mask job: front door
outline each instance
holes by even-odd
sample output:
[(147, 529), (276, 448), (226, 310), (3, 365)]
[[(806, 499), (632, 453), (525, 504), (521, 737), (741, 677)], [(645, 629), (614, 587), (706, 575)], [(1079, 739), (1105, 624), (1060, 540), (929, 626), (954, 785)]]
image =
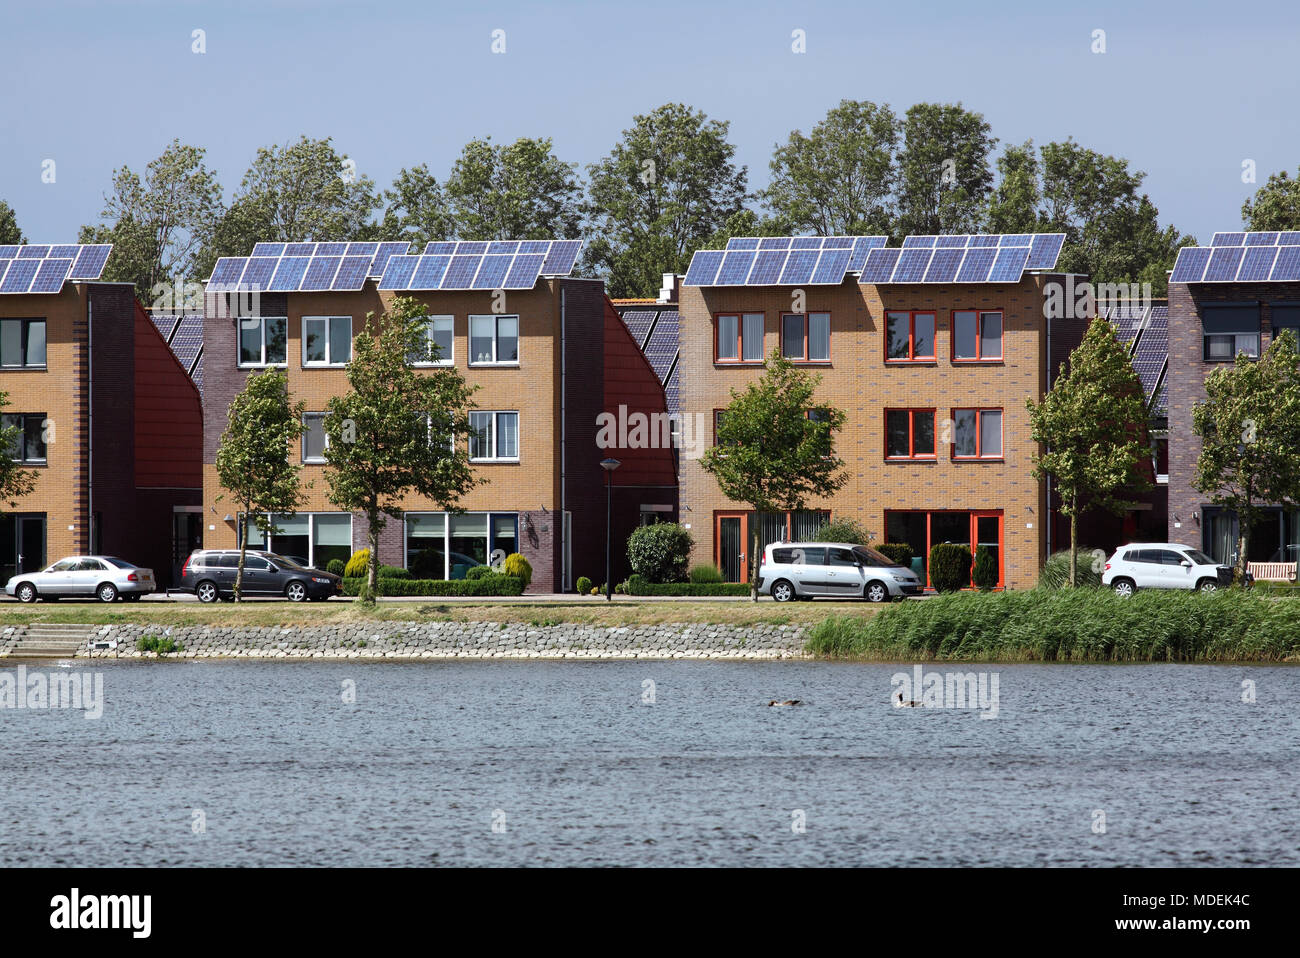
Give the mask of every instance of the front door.
[(0, 584), (7, 583), (8, 579), (19, 572), (29, 573), (43, 570), (47, 562), (45, 516), (11, 515), (0, 517)]
[(825, 571), (827, 575), (827, 591), (823, 594), (842, 596), (842, 597), (862, 595), (865, 582), (864, 574), (852, 550), (836, 547), (827, 548)]
[(1003, 569), (1000, 551), (1001, 547), (1001, 515), (996, 513), (973, 513), (973, 535), (974, 549), (972, 557), (981, 549), (992, 554), (998, 570), (997, 585), (1003, 586)]
[(183, 507), (194, 511), (173, 511), (171, 579), (168, 583), (159, 583), (160, 586), (173, 587), (181, 581), (180, 571), (185, 562), (192, 553), (202, 547), (202, 514), (198, 507)]
[(738, 583), (748, 582), (748, 563), (746, 559), (746, 552), (749, 542), (748, 515), (744, 513), (718, 514), (716, 521), (715, 537), (718, 566), (724, 581)]

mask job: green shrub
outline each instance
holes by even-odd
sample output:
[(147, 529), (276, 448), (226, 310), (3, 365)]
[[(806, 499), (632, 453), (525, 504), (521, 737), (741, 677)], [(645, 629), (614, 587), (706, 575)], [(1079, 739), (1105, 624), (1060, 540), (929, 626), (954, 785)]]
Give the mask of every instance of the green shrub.
[[(378, 579), (378, 594), (385, 596), (502, 596), (523, 594), (523, 583), (518, 578), (494, 573), (489, 576), (472, 580)], [(364, 579), (344, 579), (343, 594), (359, 597), (365, 586)]]
[(692, 567), (689, 573), (689, 581), (694, 584), (704, 584), (719, 583), (723, 582), (723, 576), (715, 564), (705, 564)]
[(440, 547), (422, 549), (412, 552), (408, 550), (407, 559), (407, 568), (413, 578), (420, 579), (441, 578), (445, 573), (445, 554)]
[(871, 536), (869, 532), (854, 520), (841, 518), (828, 521), (819, 528), (814, 536), (814, 541), (821, 542), (836, 542), (866, 545), (870, 540)]
[(377, 570), (377, 577), (389, 579), (407, 579), (411, 578), (411, 573), (405, 568), (381, 564)]
[(526, 557), (519, 553), (512, 553), (505, 558), (502, 568), (504, 574), (521, 580), (525, 590), (532, 581), (533, 569)]
[(910, 568), (912, 559), (914, 554), (911, 546), (905, 543), (882, 543), (874, 548), (892, 561), (901, 566)]
[(183, 651), (183, 646), (167, 636), (160, 637), (151, 635), (142, 635), (137, 642), (137, 650), (145, 652), (153, 652), (161, 655)]
[(469, 580), (476, 580), (494, 574), (492, 567), (485, 565), (481, 565), (472, 567), (466, 571), (465, 578)]
[[(1101, 550), (1095, 550), (1085, 547), (1079, 547), (1077, 551), (1077, 587), (1099, 589), (1106, 559), (1097, 560)], [(1068, 548), (1051, 554), (1041, 569), (1038, 584), (1041, 588), (1054, 589), (1067, 588), (1069, 581), (1069, 558), (1070, 552)]]
[(355, 551), (345, 565), (345, 569), (344, 573), (345, 577), (359, 578), (365, 576), (370, 554), (369, 548)]
[(627, 555), (633, 572), (641, 575), (652, 582), (679, 582), (684, 580), (689, 556), (694, 543), (691, 532), (677, 523), (658, 523), (636, 529), (628, 538)]
[(593, 584), (589, 577), (584, 576), (580, 576), (576, 582), (575, 588), (577, 593), (581, 595), (585, 595), (590, 594)]
[(940, 543), (932, 546), (929, 558), (929, 573), (932, 585), (939, 592), (952, 592), (969, 586), (971, 581), (971, 553), (968, 546), (950, 543)]
[(342, 577), (345, 573), (346, 563), (340, 559), (337, 558), (329, 560), (326, 567), (326, 572)]
[(972, 576), (975, 586), (982, 591), (989, 591), (996, 587), (998, 580), (998, 565), (995, 553), (986, 548), (977, 548), (974, 558)]
[(628, 588), (631, 595), (694, 596), (750, 596), (749, 583), (648, 583), (643, 580), (636, 584), (629, 578)]

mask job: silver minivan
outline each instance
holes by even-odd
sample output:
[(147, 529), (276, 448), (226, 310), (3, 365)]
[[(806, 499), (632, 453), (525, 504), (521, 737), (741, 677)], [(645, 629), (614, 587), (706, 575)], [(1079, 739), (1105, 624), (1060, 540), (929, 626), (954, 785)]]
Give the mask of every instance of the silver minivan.
[(923, 585), (913, 571), (897, 564), (877, 551), (866, 546), (848, 543), (771, 543), (766, 548), (758, 574), (758, 592), (770, 595), (779, 602), (818, 597), (839, 598), (864, 598), (875, 603), (922, 593)]

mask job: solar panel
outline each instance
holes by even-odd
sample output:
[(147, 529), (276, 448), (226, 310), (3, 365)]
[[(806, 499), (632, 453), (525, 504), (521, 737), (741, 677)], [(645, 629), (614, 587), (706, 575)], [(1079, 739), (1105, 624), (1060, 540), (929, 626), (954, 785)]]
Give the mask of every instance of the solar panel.
[(1300, 282), (1300, 255), (1295, 252), (1300, 246), (1300, 231), (1260, 231), (1238, 232), (1214, 232), (1212, 242), (1208, 247), (1184, 247), (1180, 251), (1170, 278), (1171, 282), (1187, 283), (1234, 282)]
[(860, 282), (866, 284), (874, 284), (889, 283), (898, 261), (901, 251), (896, 248), (878, 248), (870, 251), (861, 272)]
[(989, 276), (989, 282), (1004, 282), (1019, 283), (1029, 256), (1029, 247), (1024, 247), (1000, 248)]
[(956, 233), (955, 235), (940, 235), (935, 238), (935, 248), (956, 248), (965, 249), (971, 236)]
[(50, 253), (51, 247), (47, 245), (29, 245), (20, 247), (17, 256), (20, 259), (43, 259), (48, 257)]
[[(821, 254), (820, 250), (802, 248), (791, 251), (787, 258), (780, 276), (780, 284), (785, 285), (802, 285), (811, 282)], [(843, 273), (842, 269), (840, 278), (842, 281)]]
[(525, 240), (520, 242), (518, 253), (523, 254), (541, 254), (545, 255), (549, 252), (551, 241), (547, 240)]
[(1278, 244), (1279, 233), (1275, 232), (1250, 232), (1245, 234), (1245, 246), (1274, 246)]
[(679, 351), (679, 335), (678, 324), (667, 321), (661, 316), (649, 338), (644, 350), (646, 358), (654, 369), (661, 383), (667, 375)]
[(404, 255), (394, 255), (389, 258), (383, 274), (378, 283), (378, 290), (406, 290), (420, 260), (420, 256)]
[(793, 239), (792, 237), (764, 237), (759, 240), (758, 250), (762, 251), (775, 250), (789, 250)]
[(431, 241), (426, 244), (424, 255), (450, 255), (454, 253), (456, 249), (457, 243), (453, 241)]
[(501, 288), (511, 264), (512, 256), (508, 255), (490, 255), (484, 255), (482, 264), (472, 284), (474, 289), (494, 289)]
[[(316, 246), (312, 255), (321, 256), (341, 257), (345, 255), (348, 244), (344, 242), (323, 242), (314, 245)], [(302, 244), (308, 246), (311, 244)]]
[(998, 247), (1000, 238), (998, 234), (977, 234), (970, 237), (968, 248)]
[(1217, 232), (1213, 235), (1211, 245), (1212, 247), (1233, 246), (1244, 246), (1246, 234), (1242, 232)]
[(871, 250), (883, 247), (887, 241), (887, 237), (881, 236), (861, 236), (856, 238), (853, 247), (853, 254), (847, 267), (848, 271), (856, 272), (862, 269)]
[(441, 288), (442, 282), (452, 258), (447, 255), (426, 255), (421, 257), (407, 288), (421, 290), (432, 290)]
[(1284, 231), (1279, 234), (1278, 245), (1283, 246), (1296, 245), (1300, 245), (1300, 231)]
[(1149, 328), (1155, 330), (1165, 330), (1167, 338), (1169, 307), (1166, 305), (1152, 307), (1148, 321)]
[(280, 242), (259, 242), (255, 244), (251, 255), (260, 257), (264, 256), (273, 257), (283, 256), (285, 244)]
[(1207, 282), (1218, 281), (1234, 281), (1244, 255), (1244, 246), (1226, 246), (1214, 248), (1203, 280)]
[(1187, 283), (1200, 282), (1207, 266), (1212, 252), (1211, 248), (1195, 247), (1183, 247), (1179, 252), (1170, 278), (1171, 282)]
[(439, 288), (444, 289), (455, 289), (462, 290), (471, 288), (473, 279), (480, 267), (483, 259), (482, 255), (457, 255), (451, 257), (450, 263)]
[(1054, 269), (1064, 244), (1065, 234), (1035, 234), (1031, 242), (1029, 259), (1026, 264), (1026, 269)]
[(723, 251), (709, 250), (698, 250), (694, 254), (682, 285), (697, 286), (710, 286), (715, 285), (719, 269), (725, 255)]
[(338, 271), (330, 288), (334, 291), (357, 291), (363, 288), (367, 279), (372, 255), (347, 255), (343, 258)]
[(937, 237), (932, 235), (911, 235), (904, 238), (902, 249), (922, 248), (934, 248)]
[(581, 247), (581, 241), (575, 240), (558, 240), (552, 242), (541, 271), (544, 275), (555, 276), (566, 276), (571, 274), (576, 263)]
[(903, 248), (897, 266), (891, 279), (895, 283), (921, 283), (933, 254), (933, 249), (925, 247)]
[(22, 247), (19, 245), (0, 245), (0, 259), (7, 260), (11, 260), (17, 258), (18, 254)]
[(715, 281), (717, 285), (743, 285), (751, 270), (757, 253), (753, 251), (731, 251), (726, 253)]
[(962, 283), (978, 283), (987, 282), (991, 270), (997, 254), (997, 247), (978, 247), (968, 249), (965, 253), (962, 263), (956, 275), (956, 281)]
[(846, 272), (853, 253), (852, 248), (833, 248), (823, 250), (811, 279), (811, 284), (826, 285), (838, 285), (843, 283)]
[(759, 238), (755, 237), (731, 237), (727, 243), (726, 250), (757, 250), (759, 247)]
[(1274, 245), (1264, 246), (1257, 246), (1247, 245), (1236, 277), (1238, 282), (1251, 281), (1266, 281), (1269, 277), (1280, 248)]
[(202, 335), (202, 316), (189, 314), (181, 317), (170, 343), (172, 351), (187, 371), (191, 368), (203, 344)]
[(48, 258), (39, 262), (39, 267), (29, 291), (33, 293), (57, 293), (61, 290), (74, 261), (70, 258), (62, 258), (58, 259)]
[(218, 259), (209, 280), (209, 286), (223, 286), (237, 283), (246, 264), (246, 259), (242, 257), (223, 257)]
[(1280, 248), (1270, 277), (1270, 281), (1300, 281), (1300, 246), (1287, 246)]
[(1018, 247), (1031, 247), (1033, 236), (1032, 234), (1001, 234), (999, 240), (999, 248)]
[(410, 243), (405, 241), (387, 241), (378, 243), (378, 248), (373, 258), (369, 272), (370, 277), (379, 277), (383, 275), (389, 259), (393, 256), (407, 254), (410, 249)]
[(952, 282), (955, 278), (959, 267), (965, 254), (964, 249), (936, 248), (924, 278), (925, 283), (945, 283)]
[(311, 261), (309, 257), (297, 256), (280, 258), (269, 287), (270, 291), (297, 291), (300, 287), (308, 266)]
[(525, 253), (521, 252), (514, 256), (504, 282), (504, 289), (531, 289), (535, 286), (543, 265), (545, 257), (543, 253)]
[(303, 291), (322, 291), (330, 289), (335, 275), (343, 257), (336, 255), (332, 256), (318, 255), (312, 257), (299, 289)]
[(675, 366), (667, 381), (664, 385), (667, 410), (670, 415), (677, 415), (680, 411), (680, 397), (678, 367)]
[(494, 241), (490, 243), (487, 252), (492, 255), (501, 254), (508, 254), (512, 255), (518, 252), (520, 242), (516, 240), (514, 241)]
[(278, 262), (277, 258), (265, 257), (249, 257), (239, 282), (245, 289), (266, 289), (269, 283)]
[(112, 249), (112, 244), (100, 244), (96, 245), (83, 245), (69, 274), (69, 279), (76, 280), (98, 280), (101, 276), (108, 257)]
[(42, 260), (38, 259), (23, 259), (19, 258), (12, 261), (0, 285), (0, 293), (27, 293), (31, 283), (36, 274)]
[(645, 344), (646, 337), (653, 326), (658, 314), (658, 310), (626, 310), (621, 313), (621, 318), (639, 348)]
[(180, 318), (173, 314), (152, 314), (151, 319), (156, 328), (165, 340), (169, 340)]
[(66, 245), (55, 245), (50, 248), (48, 258), (56, 259), (69, 258), (75, 260), (79, 254), (81, 247), (76, 244), (70, 244)]
[(853, 249), (855, 241), (858, 237), (850, 236), (835, 236), (822, 238), (821, 249)]
[(755, 256), (753, 269), (751, 271), (747, 285), (772, 285), (776, 283), (788, 253), (784, 250), (760, 250)]
[(372, 260), (378, 250), (378, 242), (350, 242), (344, 255), (351, 257), (354, 256), (364, 256)]
[(346, 248), (347, 244), (340, 243), (322, 244), (311, 242), (290, 242), (285, 244), (283, 251), (278, 255), (291, 256), (311, 256), (319, 254), (324, 255), (320, 247), (328, 245), (331, 251), (331, 255), (342, 255), (342, 248)]
[(453, 256), (467, 256), (476, 255), (481, 256), (486, 253), (489, 245), (487, 241), (458, 241)]
[(829, 243), (833, 238), (829, 238), (802, 236), (791, 238), (791, 244), (790, 248), (793, 250), (818, 250), (822, 249), (824, 243)]

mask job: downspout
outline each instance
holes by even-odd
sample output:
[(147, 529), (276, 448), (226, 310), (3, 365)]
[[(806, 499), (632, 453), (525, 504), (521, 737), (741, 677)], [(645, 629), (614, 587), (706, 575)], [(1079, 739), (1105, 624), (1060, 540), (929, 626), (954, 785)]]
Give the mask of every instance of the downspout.
[(560, 532), (559, 539), (561, 547), (561, 591), (568, 589), (570, 545), (568, 541), (568, 530), (566, 526), (567, 506), (567, 316), (567, 290), (561, 280), (560, 295), (561, 333), (561, 405), (560, 428), (561, 434), (560, 467), (561, 474), (560, 507), (558, 522)]
[(87, 355), (88, 387), (87, 458), (88, 492), (87, 499), (88, 512), (87, 521), (88, 538), (86, 552), (93, 554), (94, 550), (93, 467), (93, 329), (93, 302), (87, 289), (88, 344)]
[[(1044, 520), (1046, 524), (1046, 554), (1044, 561), (1052, 555), (1052, 543), (1053, 522), (1051, 504), (1051, 475), (1046, 475), (1045, 480), (1045, 511)], [(1048, 310), (1047, 321), (1047, 335), (1045, 393), (1051, 389), (1052, 355), (1051, 350), (1052, 318)]]

